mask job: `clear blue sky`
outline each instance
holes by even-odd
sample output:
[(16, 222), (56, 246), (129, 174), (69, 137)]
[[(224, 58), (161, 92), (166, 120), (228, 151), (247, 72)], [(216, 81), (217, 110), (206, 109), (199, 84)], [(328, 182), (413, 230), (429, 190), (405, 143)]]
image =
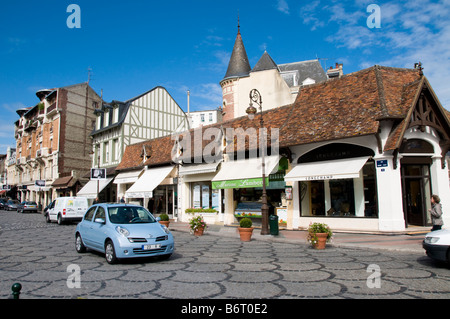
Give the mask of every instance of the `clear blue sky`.
[[(344, 0), (336, 1), (310, 0), (239, 0), (216, 1), (210, 0), (171, 0), (165, 1), (143, 0), (68, 0), (21, 1), (2, 1), (0, 8), (0, 103), (0, 153), (5, 153), (7, 145), (14, 146), (14, 123), (18, 118), (15, 109), (37, 105), (38, 100), (35, 94), (38, 89), (64, 86), (88, 81), (88, 67), (92, 68), (91, 86), (100, 94), (102, 88), (105, 101), (129, 99), (159, 85), (164, 86), (183, 109), (187, 108), (186, 90), (191, 90), (191, 110), (218, 108), (222, 102), (219, 82), (224, 76), (237, 32), (237, 17), (239, 11), (241, 31), (252, 68), (266, 49), (277, 64), (320, 58), (324, 68), (340, 61), (344, 66), (344, 72), (349, 73), (378, 64), (388, 66), (412, 68), (415, 62), (422, 61), (427, 76), (444, 106), (450, 109), (450, 88), (448, 79), (450, 69), (450, 1), (415, 0), (411, 1)], [(81, 28), (69, 29), (66, 23), (68, 16), (67, 7), (72, 3), (81, 6)], [(370, 29), (367, 25), (367, 6), (372, 3), (380, 5), (381, 28)]]

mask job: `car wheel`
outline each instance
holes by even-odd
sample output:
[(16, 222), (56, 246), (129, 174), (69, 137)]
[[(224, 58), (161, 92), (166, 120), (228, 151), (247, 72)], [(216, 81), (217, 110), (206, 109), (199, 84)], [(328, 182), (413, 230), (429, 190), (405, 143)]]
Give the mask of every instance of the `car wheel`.
[(63, 223), (63, 222), (62, 218), (60, 214), (58, 214), (57, 221), (58, 225), (62, 225)]
[(118, 260), (116, 256), (113, 242), (110, 240), (108, 240), (105, 245), (105, 256), (106, 260), (109, 264), (113, 264), (117, 263)]
[(79, 233), (77, 233), (76, 238), (75, 244), (76, 250), (78, 253), (82, 253), (86, 252), (86, 248), (84, 244), (83, 243), (81, 236)]
[(47, 213), (45, 217), (46, 217), (46, 221), (47, 223), (51, 223), (51, 220), (49, 214)]
[(450, 247), (447, 252), (447, 261), (450, 265)]

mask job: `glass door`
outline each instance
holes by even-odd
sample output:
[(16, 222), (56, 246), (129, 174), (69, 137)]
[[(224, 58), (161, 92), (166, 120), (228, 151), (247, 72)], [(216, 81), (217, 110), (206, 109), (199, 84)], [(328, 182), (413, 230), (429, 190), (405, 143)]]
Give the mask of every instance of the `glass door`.
[(431, 218), (428, 210), (431, 208), (430, 198), (431, 200), (431, 187), (429, 169), (429, 165), (413, 165), (407, 164), (402, 166), (402, 174), (404, 213), (406, 226), (412, 225), (419, 226), (426, 226), (431, 224)]

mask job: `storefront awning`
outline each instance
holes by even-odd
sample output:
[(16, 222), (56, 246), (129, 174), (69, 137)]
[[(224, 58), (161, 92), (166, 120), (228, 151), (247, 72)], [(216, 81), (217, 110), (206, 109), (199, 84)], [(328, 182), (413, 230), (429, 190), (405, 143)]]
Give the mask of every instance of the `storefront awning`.
[(125, 196), (127, 198), (149, 198), (153, 196), (153, 190), (170, 174), (174, 167), (170, 166), (168, 167), (163, 167), (150, 169), (145, 171), (139, 179), (126, 191)]
[(328, 161), (316, 162), (299, 164), (292, 169), (285, 177), (285, 181), (307, 181), (322, 180), (345, 179), (359, 178), (361, 169), (370, 157), (359, 157), (357, 158), (351, 158)]
[(139, 178), (142, 172), (142, 170), (137, 170), (139, 171), (135, 171), (119, 173), (115, 178), (113, 183), (116, 184), (120, 184), (135, 183)]
[[(247, 188), (262, 187), (262, 162), (261, 158), (253, 158), (251, 159), (239, 160), (237, 161), (223, 162), (220, 170), (212, 180), (212, 188), (215, 189), (240, 188)], [(265, 157), (265, 165), (266, 185), (269, 185), (269, 175), (277, 171), (280, 158), (280, 156), (269, 156)]]
[(77, 196), (90, 198), (91, 199), (95, 199), (97, 196), (97, 188), (98, 186), (98, 191), (99, 193), (112, 181), (113, 177), (104, 179), (98, 180), (90, 180), (77, 194)]
[(216, 172), (218, 166), (220, 162), (215, 162), (217, 163), (205, 164), (195, 164), (180, 166), (179, 170), (179, 174), (182, 175), (190, 175), (201, 174), (212, 173)]

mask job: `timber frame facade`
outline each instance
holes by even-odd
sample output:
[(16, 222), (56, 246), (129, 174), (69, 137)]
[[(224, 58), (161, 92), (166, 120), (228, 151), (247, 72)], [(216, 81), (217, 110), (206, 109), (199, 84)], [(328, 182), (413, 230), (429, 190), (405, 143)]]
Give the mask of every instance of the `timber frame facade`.
[(92, 167), (98, 167), (109, 168), (117, 166), (121, 161), (126, 146), (148, 140), (185, 131), (189, 129), (188, 118), (184, 112), (164, 87), (158, 86), (136, 97), (125, 102), (113, 101), (110, 103), (103, 103), (101, 107), (95, 110), (96, 118), (95, 127), (91, 134), (93, 141), (92, 145), (94, 154), (92, 162)]

